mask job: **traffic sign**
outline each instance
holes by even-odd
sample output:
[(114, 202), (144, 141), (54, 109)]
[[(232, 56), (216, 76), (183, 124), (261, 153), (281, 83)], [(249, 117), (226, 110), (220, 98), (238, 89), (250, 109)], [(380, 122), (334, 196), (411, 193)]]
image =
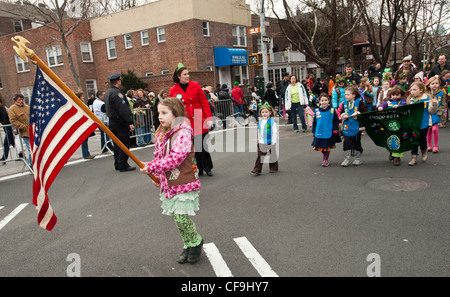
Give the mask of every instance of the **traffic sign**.
[(268, 36), (262, 36), (262, 42), (266, 43), (270, 43), (270, 37)]
[(255, 34), (260, 33), (260, 27), (255, 27), (257, 28), (252, 28), (248, 29), (248, 34)]

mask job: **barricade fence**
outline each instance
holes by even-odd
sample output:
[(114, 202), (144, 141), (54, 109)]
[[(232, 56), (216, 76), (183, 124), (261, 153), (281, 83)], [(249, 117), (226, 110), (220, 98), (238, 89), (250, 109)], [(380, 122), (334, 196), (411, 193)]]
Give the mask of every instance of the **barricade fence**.
[(33, 172), (31, 162), (31, 154), (29, 144), (29, 142), (27, 146), (21, 135), (19, 130), (15, 128), (11, 123), (7, 125), (0, 125), (0, 165), (4, 165), (8, 162), (18, 161), (22, 161), (24, 164), (21, 170), (22, 174), (26, 167), (30, 172)]

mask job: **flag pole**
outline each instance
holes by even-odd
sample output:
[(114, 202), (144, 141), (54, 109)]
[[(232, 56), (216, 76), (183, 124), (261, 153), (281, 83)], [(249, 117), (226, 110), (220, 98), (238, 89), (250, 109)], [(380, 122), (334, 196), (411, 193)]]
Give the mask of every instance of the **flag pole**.
[[(37, 63), (43, 72), (47, 74), (65, 93), (67, 93), (72, 100), (94, 121), (99, 124), (100, 128), (113, 140), (115, 144), (119, 146), (140, 168), (144, 168), (145, 164), (140, 161), (114, 134), (98, 117), (94, 115), (92, 111), (77, 97), (71, 89), (67, 87), (55, 73), (35, 54), (33, 50), (29, 49), (26, 45), (31, 43), (22, 36), (15, 36), (10, 39), (17, 45), (13, 47), (17, 54), (25, 61), (27, 60), (27, 57)], [(159, 183), (159, 179), (152, 174), (149, 173), (148, 175), (154, 182)]]

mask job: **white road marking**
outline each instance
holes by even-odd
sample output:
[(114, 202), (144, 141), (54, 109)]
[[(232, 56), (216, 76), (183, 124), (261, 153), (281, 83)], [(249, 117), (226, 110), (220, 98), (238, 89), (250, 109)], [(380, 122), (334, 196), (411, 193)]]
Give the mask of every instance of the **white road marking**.
[(8, 215), (2, 220), (0, 222), (0, 230), (8, 223), (30, 203), (24, 203), (22, 204), (21, 204), (17, 207)]
[(218, 277), (231, 277), (233, 276), (226, 263), (222, 257), (219, 251), (214, 243), (208, 243), (203, 245), (203, 249), (211, 264), (215, 272)]
[(251, 263), (258, 272), (262, 277), (279, 277), (258, 252), (247, 239), (246, 237), (241, 237), (239, 238), (234, 238), (234, 240), (237, 244), (246, 257), (250, 260)]

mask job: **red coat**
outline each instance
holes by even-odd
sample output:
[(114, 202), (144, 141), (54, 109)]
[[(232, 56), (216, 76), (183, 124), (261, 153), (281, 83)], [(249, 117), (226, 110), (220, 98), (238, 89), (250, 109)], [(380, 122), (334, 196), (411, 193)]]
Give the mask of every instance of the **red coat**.
[(243, 100), (244, 96), (242, 91), (240, 87), (236, 86), (235, 86), (232, 91), (232, 98), (237, 102), (233, 102), (234, 105), (242, 105), (244, 104)]
[[(181, 95), (181, 98), (178, 98), (182, 101), (187, 113), (187, 117), (190, 121), (192, 127), (194, 131), (194, 135), (198, 135), (203, 134), (209, 131), (206, 123), (206, 119), (212, 121), (212, 116), (210, 106), (206, 96), (200, 86), (198, 82), (190, 81), (185, 93), (178, 83), (172, 87), (169, 92), (169, 97), (177, 97), (177, 95)], [(194, 120), (194, 114), (199, 116)], [(200, 112), (201, 114), (201, 122), (200, 119)]]

